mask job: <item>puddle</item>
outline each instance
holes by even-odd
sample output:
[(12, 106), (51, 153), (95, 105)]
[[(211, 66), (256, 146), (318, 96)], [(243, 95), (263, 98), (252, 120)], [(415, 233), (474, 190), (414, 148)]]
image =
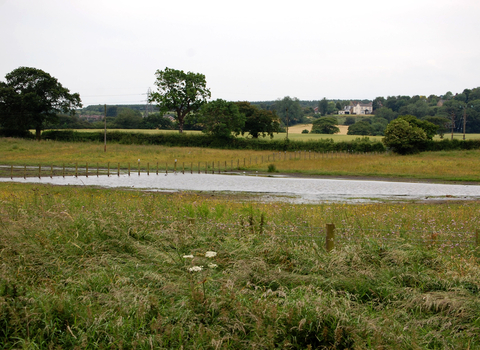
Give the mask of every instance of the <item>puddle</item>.
[(0, 178), (1, 182), (38, 183), (60, 185), (93, 186), (143, 189), (157, 191), (175, 191), (238, 192), (257, 194), (262, 195), (267, 201), (278, 200), (299, 203), (340, 202), (360, 202), (426, 200), (480, 200), (480, 185), (437, 184), (358, 180), (301, 178), (253, 176), (239, 175), (201, 174), (157, 174), (136, 173), (129, 176), (125, 174), (106, 176), (58, 177), (26, 178)]

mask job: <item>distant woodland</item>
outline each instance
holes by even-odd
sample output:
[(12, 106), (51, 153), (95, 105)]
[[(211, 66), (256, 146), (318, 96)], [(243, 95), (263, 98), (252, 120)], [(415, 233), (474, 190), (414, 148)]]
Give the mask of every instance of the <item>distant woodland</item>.
[[(250, 104), (264, 110), (274, 111), (280, 120), (281, 127), (290, 126), (301, 123), (311, 123), (321, 117), (332, 116), (336, 118), (338, 124), (351, 125), (361, 123), (352, 128), (352, 134), (367, 135), (382, 135), (388, 123), (401, 115), (412, 115), (420, 119), (438, 124), (441, 132), (463, 132), (464, 118), (465, 116), (465, 133), (480, 133), (480, 87), (471, 89), (465, 89), (459, 93), (448, 92), (443, 95), (417, 96), (397, 96), (377, 97), (373, 100), (350, 100), (326, 99), (309, 101), (288, 97), (271, 101), (250, 101)], [(106, 105), (107, 128), (126, 129), (177, 129), (173, 112), (160, 114), (155, 105)], [(65, 115), (60, 115), (57, 123), (48, 125), (48, 128), (67, 129), (104, 128), (105, 105), (91, 105), (77, 110), (75, 116)], [(354, 103), (373, 104), (373, 115), (339, 115), (338, 113)], [(186, 118), (185, 130), (202, 130), (202, 125), (197, 122), (196, 117), (193, 113)]]

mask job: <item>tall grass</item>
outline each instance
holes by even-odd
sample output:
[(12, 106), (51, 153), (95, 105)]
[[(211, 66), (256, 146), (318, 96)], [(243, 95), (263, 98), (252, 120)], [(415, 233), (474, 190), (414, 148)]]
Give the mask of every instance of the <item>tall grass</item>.
[[(186, 194), (166, 194), (102, 189), (0, 184), (0, 347), (6, 349), (29, 348), (123, 348), (127, 349), (188, 348), (289, 348), (296, 349), (319, 348), (343, 349), (392, 348), (410, 349), (425, 348), (480, 348), (479, 251), (470, 245), (453, 243), (453, 238), (466, 241), (479, 224), (480, 204), (476, 202), (430, 204), (300, 205), (243, 201), (239, 197)], [(339, 245), (328, 254), (323, 248), (321, 228), (326, 221), (336, 223)], [(430, 237), (432, 231), (438, 234), (437, 243), (416, 242), (414, 238)], [(206, 257), (206, 251), (217, 252), (216, 257)], [(188, 222), (190, 217), (195, 218), (195, 225)]]

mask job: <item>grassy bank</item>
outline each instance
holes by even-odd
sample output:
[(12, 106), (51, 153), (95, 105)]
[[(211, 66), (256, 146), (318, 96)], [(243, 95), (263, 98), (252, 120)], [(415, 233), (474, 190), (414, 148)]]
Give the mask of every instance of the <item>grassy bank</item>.
[[(122, 348), (126, 349), (189, 348), (221, 349), (258, 348), (404, 349), (435, 348), (480, 349), (480, 274), (478, 249), (471, 243), (480, 218), (480, 204), (475, 202), (440, 204), (296, 205), (281, 203), (266, 204), (243, 201), (236, 197), (149, 193), (100, 189), (0, 184), (0, 345), (1, 349), (34, 348)], [(336, 250), (325, 252), (323, 227), (328, 221), (336, 224)], [(196, 218), (193, 225), (186, 218)]]
[[(200, 161), (202, 170), (207, 163), (215, 162), (215, 167), (223, 169), (239, 166), (240, 170), (266, 172), (270, 163), (274, 163), (277, 171), (287, 173), (298, 173), (310, 175), (320, 175), (403, 178), (433, 179), (443, 181), (480, 181), (480, 150), (427, 152), (409, 156), (399, 156), (391, 154), (364, 154), (348, 155), (341, 153), (283, 153), (280, 158), (278, 153), (273, 161), (273, 152), (245, 150), (220, 150), (222, 149), (111, 144), (107, 146), (107, 152), (104, 152), (103, 144), (90, 142), (82, 143), (44, 141), (40, 142), (17, 139), (0, 138), (0, 164), (21, 166), (26, 165), (37, 166), (42, 163), (45, 168), (53, 165), (60, 166), (64, 165), (73, 167), (76, 162), (84, 168), (87, 162), (93, 169), (98, 164), (105, 169), (109, 162), (113, 170), (119, 164), (125, 170), (130, 162), (132, 168), (137, 169), (139, 158), (141, 169), (146, 170), (148, 163), (151, 170), (155, 169), (158, 161), (160, 169), (164, 169), (167, 163), (172, 170), (176, 158), (179, 169), (183, 164), (188, 172), (192, 166), (195, 172)], [(10, 176), (10, 169), (5, 168), (0, 171), (1, 176)], [(18, 169), (17, 176), (23, 176), (22, 170)]]

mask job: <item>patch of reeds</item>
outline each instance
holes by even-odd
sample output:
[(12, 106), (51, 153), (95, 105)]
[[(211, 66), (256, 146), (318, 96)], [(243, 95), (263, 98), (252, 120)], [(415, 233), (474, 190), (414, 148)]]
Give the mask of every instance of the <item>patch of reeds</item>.
[[(468, 241), (479, 222), (480, 204), (472, 202), (431, 205), (424, 204), (312, 205), (245, 202), (236, 197), (189, 194), (167, 194), (77, 187), (73, 188), (11, 184), (0, 184), (0, 347), (5, 349), (28, 348), (226, 348), (325, 348), (336, 349), (357, 348), (478, 348), (480, 344), (478, 325), (480, 276), (478, 249), (468, 244), (455, 245), (455, 240)], [(336, 223), (338, 245), (329, 254), (324, 250), (322, 226), (327, 222)], [(432, 232), (438, 234), (432, 242)]]

